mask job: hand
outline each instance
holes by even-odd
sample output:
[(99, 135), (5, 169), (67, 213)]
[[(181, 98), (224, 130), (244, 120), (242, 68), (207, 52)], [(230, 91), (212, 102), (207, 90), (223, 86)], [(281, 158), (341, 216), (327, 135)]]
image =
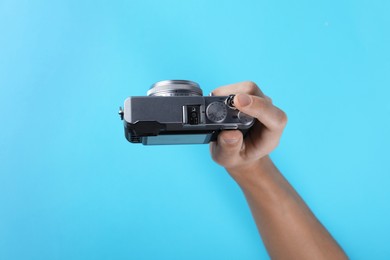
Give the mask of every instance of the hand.
[(237, 182), (243, 191), (250, 207), (259, 231), (269, 254), (272, 259), (348, 259), (342, 249), (316, 218), (304, 202), (267, 156), (278, 144), (287, 120), (286, 114), (281, 110), (273, 105), (271, 99), (265, 96), (253, 82), (244, 82), (222, 87), (213, 91), (213, 95), (224, 96), (235, 94), (234, 103), (239, 110), (257, 119), (255, 123), (243, 139), (242, 133), (238, 130), (221, 132), (216, 142), (211, 143), (210, 148), (213, 159), (219, 164), (223, 166)]
[(275, 149), (278, 144), (284, 128), (287, 122), (287, 117), (284, 112), (272, 104), (272, 100), (263, 94), (256, 84), (252, 82), (242, 82), (217, 88), (212, 92), (214, 96), (227, 96), (231, 94), (235, 94), (234, 103), (237, 109), (257, 119), (255, 123), (246, 135), (244, 140), (242, 133), (238, 130), (232, 130), (222, 131), (219, 135), (217, 141), (210, 144), (210, 149), (213, 160), (228, 170), (231, 174), (234, 172), (243, 172), (242, 169), (246, 169), (257, 163)]

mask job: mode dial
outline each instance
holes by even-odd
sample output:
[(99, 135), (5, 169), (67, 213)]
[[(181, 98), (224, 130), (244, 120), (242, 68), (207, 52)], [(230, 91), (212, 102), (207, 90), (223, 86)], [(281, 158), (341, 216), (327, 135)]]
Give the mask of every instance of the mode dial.
[(216, 101), (209, 104), (206, 109), (206, 114), (208, 119), (216, 123), (218, 123), (222, 122), (226, 119), (227, 115), (227, 108), (225, 104), (221, 102)]

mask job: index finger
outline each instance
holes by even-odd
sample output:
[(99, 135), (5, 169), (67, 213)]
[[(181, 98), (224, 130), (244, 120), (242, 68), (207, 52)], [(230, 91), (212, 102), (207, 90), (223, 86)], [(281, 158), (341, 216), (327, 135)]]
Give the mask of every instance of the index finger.
[(261, 97), (266, 97), (263, 93), (255, 83), (250, 81), (244, 81), (246, 82), (241, 82), (228, 85), (220, 87), (212, 91), (212, 95), (217, 96), (227, 96), (231, 94), (245, 93), (246, 94), (253, 95)]

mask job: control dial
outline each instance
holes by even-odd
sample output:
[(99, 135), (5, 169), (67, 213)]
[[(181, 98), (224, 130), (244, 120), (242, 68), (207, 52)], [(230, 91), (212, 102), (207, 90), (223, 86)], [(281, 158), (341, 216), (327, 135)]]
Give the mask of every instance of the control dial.
[(227, 115), (227, 108), (225, 104), (221, 102), (216, 101), (209, 104), (206, 109), (206, 114), (208, 119), (216, 123), (218, 123), (222, 122), (226, 119)]
[(238, 111), (238, 117), (241, 123), (246, 125), (250, 125), (254, 120), (254, 118), (240, 111), (239, 113)]

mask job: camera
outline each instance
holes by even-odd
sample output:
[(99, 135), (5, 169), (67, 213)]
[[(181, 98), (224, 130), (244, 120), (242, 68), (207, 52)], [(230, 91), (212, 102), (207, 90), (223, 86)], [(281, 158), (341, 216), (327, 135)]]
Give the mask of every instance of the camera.
[(129, 97), (125, 100), (123, 110), (120, 106), (119, 113), (124, 123), (125, 138), (132, 143), (141, 143), (145, 145), (180, 144), (204, 144), (216, 140), (220, 131), (237, 129), (241, 131), (244, 135), (254, 123), (254, 118), (239, 111), (234, 106), (234, 95), (224, 96), (203, 96), (203, 92), (198, 84), (192, 81), (184, 80), (167, 80), (154, 83), (147, 92), (147, 96), (135, 96)]

